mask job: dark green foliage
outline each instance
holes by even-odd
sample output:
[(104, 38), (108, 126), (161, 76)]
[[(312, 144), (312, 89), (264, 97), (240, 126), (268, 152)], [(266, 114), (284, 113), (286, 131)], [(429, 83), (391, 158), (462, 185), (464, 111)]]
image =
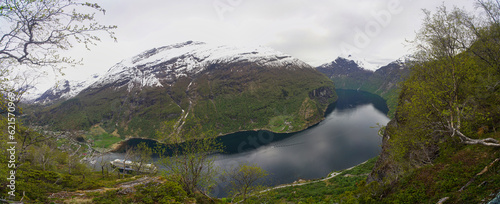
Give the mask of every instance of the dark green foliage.
[(122, 196), (117, 196), (119, 195), (118, 192), (120, 190), (109, 190), (111, 191), (107, 191), (102, 194), (97, 196), (92, 199), (92, 203), (105, 204), (120, 204), (131, 203), (134, 201), (130, 198)]
[[(55, 139), (30, 130), (19, 122), (16, 134), (16, 140), (19, 146), (16, 147), (16, 169), (0, 168), (0, 183), (1, 181), (0, 191), (3, 195), (7, 195), (8, 189), (5, 185), (9, 182), (5, 179), (9, 176), (7, 171), (15, 169), (16, 183), (15, 199), (19, 200), (24, 196), (23, 201), (30, 203), (50, 203), (53, 199), (48, 197), (53, 193), (64, 191), (86, 190), (104, 187), (112, 187), (118, 182), (115, 177), (103, 177), (100, 172), (92, 172), (87, 165), (77, 162), (84, 148), (80, 148), (72, 157), (69, 153), (56, 148), (56, 143)], [(8, 155), (6, 151), (6, 143), (2, 137), (0, 145), (2, 155)], [(6, 119), (0, 115), (0, 127), (1, 131), (6, 130), (5, 123)], [(7, 157), (1, 156), (0, 161), (7, 168)], [(39, 159), (43, 155), (47, 161), (42, 167)], [(73, 161), (70, 174), (68, 170), (69, 161)], [(24, 143), (23, 139), (33, 143)], [(21, 149), (22, 146), (26, 146), (26, 149)], [(76, 150), (66, 149), (72, 151)]]
[(76, 97), (58, 104), (43, 108), (42, 111), (35, 111), (29, 118), (32, 123), (52, 125), (50, 126), (57, 130), (73, 130), (88, 129), (93, 125), (100, 124), (108, 133), (113, 132), (117, 127), (119, 135), (128, 135), (139, 136), (146, 135), (151, 136), (155, 134), (160, 122), (169, 118), (174, 118), (180, 115), (181, 110), (164, 91), (159, 89), (147, 88), (140, 92), (136, 90), (127, 94), (126, 88), (118, 90), (110, 90), (105, 88), (100, 90), (93, 90), (98, 93), (93, 93), (85, 92)]
[(171, 181), (166, 181), (163, 183), (148, 183), (144, 185), (137, 186), (136, 189), (137, 191), (134, 196), (134, 200), (137, 202), (146, 203), (182, 203), (187, 198), (187, 194), (182, 188), (179, 184)]
[[(499, 152), (491, 152), (489, 147), (471, 146), (455, 149), (452, 154), (438, 158), (432, 166), (430, 165), (410, 171), (404, 174), (398, 181), (391, 184), (382, 185), (376, 182), (360, 186), (351, 196), (362, 198), (372, 201), (367, 203), (434, 203), (444, 197), (449, 197), (448, 203), (481, 203), (485, 200), (492, 199), (491, 195), (495, 195), (500, 189), (500, 165), (498, 162), (489, 167), (490, 163), (500, 156)], [(473, 177), (484, 170), (486, 166), (489, 166), (488, 170), (479, 176)], [(342, 200), (346, 201), (351, 197), (346, 194)], [(459, 190), (471, 181), (473, 182), (461, 191)]]
[(61, 176), (58, 172), (48, 171), (35, 170), (31, 169), (23, 170), (19, 169), (17, 172), (16, 187), (20, 191), (16, 191), (16, 197), (22, 197), (22, 193), (21, 190), (25, 192), (27, 199), (36, 202), (48, 202), (47, 194), (50, 192), (56, 192), (62, 190), (62, 186), (54, 184)]
[[(166, 168), (161, 169), (161, 173), (179, 184), (188, 195), (193, 196), (198, 192), (209, 193), (213, 186), (217, 185), (217, 178), (221, 175), (221, 171), (215, 164), (215, 157), (211, 157), (213, 153), (220, 152), (223, 150), (222, 144), (212, 137), (205, 137), (204, 139), (192, 140), (175, 146), (172, 150), (168, 150), (161, 147), (155, 151), (160, 157), (159, 163)], [(173, 151), (172, 152), (171, 156), (166, 156), (165, 151)]]
[(105, 191), (104, 193), (88, 193), (88, 195), (93, 197), (92, 203), (124, 203), (149, 203), (153, 204), (187, 203), (226, 203), (226, 202), (197, 193), (190, 198), (178, 183), (167, 180), (164, 180), (160, 182), (151, 182), (139, 185), (134, 187), (135, 191), (134, 193), (124, 194), (120, 192), (123, 189)]
[(320, 182), (303, 186), (298, 186), (287, 188), (287, 190), (279, 191), (276, 196), (277, 200), (285, 199), (288, 201), (292, 201), (296, 202), (300, 201), (310, 203), (309, 200), (311, 200), (315, 203), (322, 202), (320, 201), (329, 202), (336, 200), (336, 197), (344, 192), (349, 191), (356, 189), (356, 183), (360, 182), (366, 179), (366, 176), (345, 177), (343, 175), (331, 180), (327, 182)]
[[(500, 138), (500, 134), (497, 131), (500, 126), (500, 88), (499, 55), (497, 51), (500, 47), (498, 23), (479, 25), (473, 28), (463, 23), (471, 19), (465, 12), (455, 9), (449, 11), (443, 5), (434, 16), (427, 12), (423, 30), (416, 37), (421, 52), (417, 55), (418, 60), (412, 64), (410, 75), (404, 83), (399, 97), (397, 113), (386, 129), (383, 142), (383, 151), (372, 172), (369, 181), (376, 181), (360, 187), (344, 197), (346, 202), (351, 202), (356, 197), (360, 203), (412, 203), (435, 203), (445, 197), (450, 197), (445, 203), (483, 203), (492, 199), (492, 195), (496, 195), (500, 189), (499, 164), (500, 153), (495, 145)], [(490, 138), (486, 144), (473, 144), (477, 141), (484, 141), (485, 138)], [(469, 48), (463, 47), (469, 43)]]

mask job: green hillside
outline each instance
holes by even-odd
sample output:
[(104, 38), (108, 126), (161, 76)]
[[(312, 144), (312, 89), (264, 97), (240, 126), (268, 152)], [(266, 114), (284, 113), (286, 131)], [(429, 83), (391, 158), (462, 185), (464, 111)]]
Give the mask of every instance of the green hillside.
[(127, 87), (117, 88), (110, 86), (97, 89), (88, 89), (74, 98), (46, 107), (34, 107), (26, 112), (32, 124), (47, 125), (57, 130), (87, 130), (92, 126), (98, 124), (109, 133), (116, 132), (123, 138), (128, 137), (142, 137), (153, 138), (163, 141), (182, 141), (186, 139), (203, 135), (220, 135), (237, 131), (263, 129), (279, 132), (290, 132), (302, 130), (322, 120), (327, 106), (336, 100), (333, 83), (327, 77), (313, 69), (300, 67), (266, 67), (250, 63), (212, 65), (212, 69), (195, 76), (182, 77), (170, 86), (166, 85), (162, 87), (149, 87), (128, 91)]

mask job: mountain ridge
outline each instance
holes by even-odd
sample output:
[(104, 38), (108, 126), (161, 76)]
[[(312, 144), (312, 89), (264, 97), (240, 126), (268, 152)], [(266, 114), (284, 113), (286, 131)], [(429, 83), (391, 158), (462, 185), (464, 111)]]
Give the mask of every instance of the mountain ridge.
[(338, 57), (333, 61), (316, 67), (316, 69), (324, 74), (334, 81), (335, 87), (339, 89), (346, 89), (367, 91), (368, 92), (379, 95), (385, 99), (390, 110), (388, 114), (391, 118), (394, 115), (397, 104), (397, 97), (399, 89), (399, 83), (403, 81), (410, 71), (407, 64), (407, 56), (394, 61), (376, 70), (372, 70), (366, 69), (357, 63), (356, 61), (340, 57)]
[[(158, 79), (162, 77), (154, 76), (159, 73), (151, 73), (147, 66), (165, 63), (168, 64), (170, 71), (164, 74), (169, 78), (177, 78), (182, 76), (195, 75), (207, 68), (209, 64), (225, 62), (229, 61), (236, 62), (243, 61), (256, 62), (258, 65), (271, 67), (288, 66), (295, 64), (302, 68), (313, 68), (313, 67), (297, 59), (267, 47), (258, 46), (248, 47), (239, 47), (227, 45), (213, 45), (202, 42), (194, 41), (186, 41), (188, 42), (179, 43), (146, 50), (135, 56), (122, 60), (111, 67), (108, 71), (101, 75), (95, 74), (84, 80), (70, 80), (66, 79), (45, 91), (33, 99), (26, 101), (26, 103), (48, 103), (58, 96), (67, 99), (75, 96), (85, 89), (90, 88), (98, 88), (109, 83), (118, 83), (129, 80), (126, 82), (130, 89), (135, 85), (140, 84), (140, 87), (149, 86), (162, 86)], [(141, 67), (138, 69), (130, 69), (135, 67)], [(137, 78), (131, 78), (134, 74)]]
[(97, 80), (74, 97), (47, 105), (41, 111), (33, 111), (31, 116), (43, 121), (40, 125), (50, 125), (58, 129), (85, 129), (97, 124), (102, 125), (108, 133), (117, 131), (123, 137), (146, 137), (164, 140), (183, 140), (187, 137), (198, 137), (214, 130), (216, 135), (243, 130), (266, 129), (278, 132), (289, 132), (301, 130), (322, 120), (326, 107), (336, 99), (333, 83), (329, 79), (309, 65), (291, 56), (264, 47), (250, 48), (210, 45), (205, 43), (189, 41), (182, 43), (151, 49), (117, 63)]

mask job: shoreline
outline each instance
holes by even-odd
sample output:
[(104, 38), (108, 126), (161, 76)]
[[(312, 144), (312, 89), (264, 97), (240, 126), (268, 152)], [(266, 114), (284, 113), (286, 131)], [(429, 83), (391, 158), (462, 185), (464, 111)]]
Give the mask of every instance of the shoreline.
[(370, 160), (369, 158), (368, 160), (351, 167), (330, 173), (326, 178), (322, 178), (313, 180), (310, 180), (305, 182), (299, 183), (300, 179), (297, 181), (292, 182), (294, 183), (284, 184), (283, 184), (269, 188), (265, 190), (260, 191), (259, 193), (263, 193), (274, 190), (282, 188), (297, 186), (300, 186), (309, 184), (316, 183), (324, 181), (329, 180), (341, 174), (345, 171), (350, 170), (364, 164)]
[[(241, 133), (246, 132), (254, 132), (265, 131), (269, 132), (273, 134), (296, 134), (305, 131), (318, 125), (325, 120), (327, 115), (333, 112), (333, 108), (328, 114), (327, 111), (329, 110), (330, 106), (335, 105), (336, 101), (327, 106), (324, 111), (324, 114), (321, 120), (306, 127), (304, 129), (292, 132), (274, 132), (271, 130), (265, 128), (259, 129), (247, 130), (243, 130), (220, 134), (219, 135), (214, 137), (216, 139), (233, 134)], [(99, 152), (102, 153), (115, 152), (119, 151), (122, 147), (123, 144), (131, 140), (136, 139), (149, 140), (154, 141), (162, 145), (169, 145), (166, 143), (162, 142), (157, 139), (140, 137), (131, 137), (113, 144), (108, 148), (109, 150), (105, 152)]]

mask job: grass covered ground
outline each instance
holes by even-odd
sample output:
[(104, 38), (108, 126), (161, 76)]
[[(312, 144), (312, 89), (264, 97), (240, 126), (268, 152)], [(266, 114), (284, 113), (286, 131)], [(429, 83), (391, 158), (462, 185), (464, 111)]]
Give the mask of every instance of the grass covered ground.
[(341, 196), (346, 192), (356, 190), (358, 185), (364, 184), (367, 177), (371, 171), (378, 157), (375, 157), (355, 167), (348, 169), (331, 173), (330, 175), (337, 175), (327, 179), (321, 179), (309, 181), (304, 181), (295, 183), (291, 186), (276, 188), (257, 195), (249, 199), (250, 202), (260, 203), (265, 200), (269, 203), (330, 203), (339, 201)]
[(108, 133), (104, 133), (97, 135), (93, 135), (89, 136), (94, 142), (94, 146), (97, 147), (104, 148), (108, 148), (112, 145), (122, 140), (120, 137), (117, 137), (112, 135)]
[[(495, 197), (500, 191), (500, 152), (494, 148), (482, 146), (452, 145), (442, 148), (441, 155), (431, 164), (407, 172), (400, 176), (399, 180), (395, 182), (382, 184), (374, 182), (367, 185), (363, 185), (359, 188), (343, 198), (344, 203), (436, 203), (442, 199), (446, 199), (446, 203), (487, 203)], [(490, 135), (498, 139), (500, 135)]]

